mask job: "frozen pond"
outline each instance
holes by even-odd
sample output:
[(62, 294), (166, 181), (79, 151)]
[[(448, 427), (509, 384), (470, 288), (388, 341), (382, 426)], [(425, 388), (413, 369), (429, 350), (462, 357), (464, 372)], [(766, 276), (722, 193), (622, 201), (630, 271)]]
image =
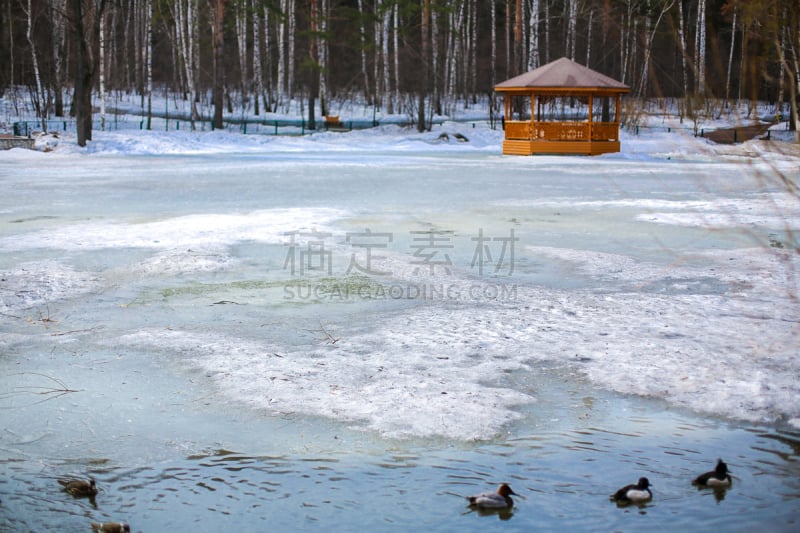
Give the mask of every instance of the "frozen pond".
[[(800, 225), (800, 205), (778, 180), (784, 171), (758, 160), (672, 157), (513, 158), (478, 149), (341, 149), (315, 152), (306, 148), (175, 155), (0, 154), (0, 314), (0, 405), (4, 431), (0, 435), (0, 530), (80, 529), (92, 520), (128, 520), (135, 530), (306, 529), (529, 529), (740, 528), (769, 524), (773, 530), (794, 530), (799, 519), (800, 383), (797, 259), (788, 249)], [(506, 480), (523, 496), (509, 522), (467, 513), (461, 496), (490, 489)], [(650, 477), (657, 498), (644, 509), (617, 509), (606, 496), (642, 475)], [(718, 456), (726, 459), (737, 479), (726, 495), (695, 490), (689, 481), (712, 467)], [(56, 477), (93, 475), (102, 489), (95, 506), (59, 492)]]

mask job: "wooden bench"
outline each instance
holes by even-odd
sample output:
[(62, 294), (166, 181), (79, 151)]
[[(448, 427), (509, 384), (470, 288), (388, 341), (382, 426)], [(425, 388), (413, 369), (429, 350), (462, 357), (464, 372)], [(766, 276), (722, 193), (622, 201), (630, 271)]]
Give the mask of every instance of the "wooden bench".
[(325, 124), (326, 128), (343, 128), (343, 125), (341, 121), (339, 116), (325, 115)]

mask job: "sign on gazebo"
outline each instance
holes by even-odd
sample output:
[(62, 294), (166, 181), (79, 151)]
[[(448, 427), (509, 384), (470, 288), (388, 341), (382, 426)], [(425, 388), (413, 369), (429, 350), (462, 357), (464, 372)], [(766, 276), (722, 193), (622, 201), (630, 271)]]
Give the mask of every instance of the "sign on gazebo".
[(593, 155), (620, 151), (619, 137), (620, 103), (621, 95), (630, 91), (629, 87), (614, 79), (579, 64), (567, 58), (563, 58), (495, 85), (495, 91), (504, 95), (504, 129), (503, 154), (526, 155), (547, 153), (554, 154), (578, 154)]

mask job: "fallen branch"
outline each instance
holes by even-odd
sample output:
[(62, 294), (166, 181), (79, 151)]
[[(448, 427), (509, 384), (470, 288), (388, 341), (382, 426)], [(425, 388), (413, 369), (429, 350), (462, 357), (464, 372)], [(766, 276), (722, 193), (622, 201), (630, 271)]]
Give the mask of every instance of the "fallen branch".
[(0, 399), (10, 398), (16, 396), (26, 394), (31, 394), (46, 397), (29, 405), (34, 405), (48, 401), (70, 393), (79, 392), (79, 390), (69, 388), (59, 379), (42, 373), (32, 372), (23, 372), (25, 373), (10, 374), (11, 376), (20, 375), (30, 375), (43, 377), (57, 384), (58, 388), (54, 387), (27, 385), (25, 386), (15, 387), (13, 391), (4, 393), (0, 393)]

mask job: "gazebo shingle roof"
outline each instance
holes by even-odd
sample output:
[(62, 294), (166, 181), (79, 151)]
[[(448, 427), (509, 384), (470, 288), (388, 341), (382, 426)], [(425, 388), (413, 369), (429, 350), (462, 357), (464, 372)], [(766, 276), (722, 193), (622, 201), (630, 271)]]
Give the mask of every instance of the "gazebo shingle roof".
[(565, 57), (563, 57), (538, 68), (495, 85), (495, 90), (501, 90), (527, 88), (574, 88), (587, 89), (592, 88), (626, 92), (630, 90), (628, 86), (616, 80), (573, 61)]

